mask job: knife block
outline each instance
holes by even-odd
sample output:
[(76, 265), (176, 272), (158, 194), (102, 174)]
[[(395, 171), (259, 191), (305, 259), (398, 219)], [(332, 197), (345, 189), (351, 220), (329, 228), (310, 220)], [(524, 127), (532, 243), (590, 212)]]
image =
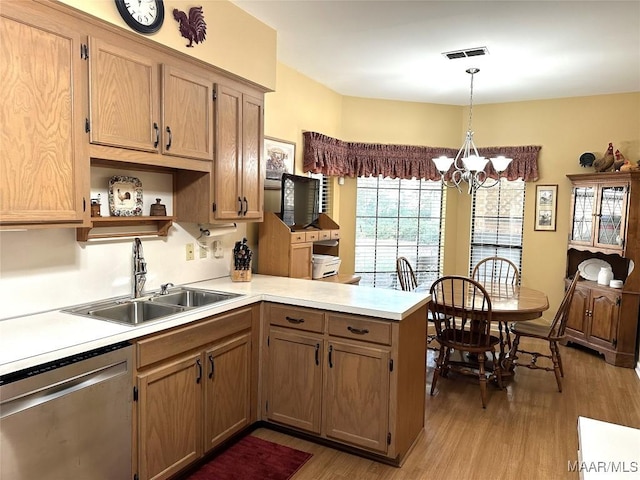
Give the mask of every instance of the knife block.
[(230, 273), (231, 279), (232, 281), (237, 282), (250, 282), (251, 280), (252, 273), (250, 269), (248, 270), (239, 270), (231, 269)]

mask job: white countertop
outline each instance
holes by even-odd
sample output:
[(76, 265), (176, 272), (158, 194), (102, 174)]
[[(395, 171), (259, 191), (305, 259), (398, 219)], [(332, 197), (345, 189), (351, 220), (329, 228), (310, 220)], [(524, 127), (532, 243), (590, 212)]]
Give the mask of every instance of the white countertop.
[(578, 469), (581, 479), (640, 479), (640, 430), (624, 426), (580, 416), (578, 420), (579, 452)]
[(188, 284), (194, 287), (243, 294), (243, 296), (192, 312), (183, 312), (166, 320), (156, 321), (138, 326), (128, 326), (66, 313), (56, 310), (0, 321), (0, 376), (12, 372), (119, 342), (133, 339), (198, 320), (233, 309), (262, 301), (267, 301), (400, 321), (429, 301), (427, 293), (416, 293), (368, 287), (253, 274), (251, 282), (233, 282), (227, 277)]

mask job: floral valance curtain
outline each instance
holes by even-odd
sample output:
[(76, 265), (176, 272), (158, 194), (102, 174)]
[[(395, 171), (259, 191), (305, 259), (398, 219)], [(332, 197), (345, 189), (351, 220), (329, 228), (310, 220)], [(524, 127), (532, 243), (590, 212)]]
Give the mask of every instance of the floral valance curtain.
[[(443, 155), (454, 158), (458, 152), (457, 149), (434, 147), (346, 142), (315, 132), (303, 132), (304, 154), (303, 168), (304, 172), (320, 173), (331, 176), (379, 176), (405, 179), (418, 178), (437, 181), (441, 178), (432, 159)], [(532, 182), (538, 179), (537, 160), (541, 146), (515, 146), (513, 147), (487, 147), (478, 149), (479, 154), (489, 158), (499, 155), (503, 155), (513, 159), (506, 171), (499, 175), (510, 180), (521, 178), (525, 181)], [(489, 177), (498, 179), (498, 175), (489, 163), (485, 171)], [(450, 172), (444, 176), (450, 178)]]

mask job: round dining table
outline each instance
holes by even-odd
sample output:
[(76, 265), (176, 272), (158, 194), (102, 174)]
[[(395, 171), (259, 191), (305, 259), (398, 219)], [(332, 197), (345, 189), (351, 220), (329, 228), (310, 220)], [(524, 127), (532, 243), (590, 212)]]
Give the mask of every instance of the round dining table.
[[(543, 312), (549, 309), (547, 294), (538, 290), (526, 287), (501, 283), (490, 282), (482, 284), (490, 298), (493, 322), (502, 322), (506, 328), (507, 337), (509, 333), (507, 324), (511, 322), (534, 320), (542, 316)], [(504, 376), (509, 376), (513, 374), (513, 367), (510, 353), (511, 343), (508, 337), (508, 346), (506, 355), (501, 360)], [(414, 291), (419, 292), (429, 292), (429, 288), (425, 286), (419, 286)]]

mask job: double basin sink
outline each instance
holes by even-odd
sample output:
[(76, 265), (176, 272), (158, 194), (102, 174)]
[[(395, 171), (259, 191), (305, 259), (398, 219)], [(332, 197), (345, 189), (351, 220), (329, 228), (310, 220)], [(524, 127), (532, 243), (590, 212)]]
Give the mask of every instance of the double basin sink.
[(129, 325), (137, 325), (147, 322), (167, 318), (185, 311), (216, 304), (242, 296), (231, 293), (185, 287), (179, 287), (170, 290), (165, 294), (155, 294), (136, 299), (128, 298), (120, 298), (86, 304), (68, 309), (62, 310), (64, 312)]

